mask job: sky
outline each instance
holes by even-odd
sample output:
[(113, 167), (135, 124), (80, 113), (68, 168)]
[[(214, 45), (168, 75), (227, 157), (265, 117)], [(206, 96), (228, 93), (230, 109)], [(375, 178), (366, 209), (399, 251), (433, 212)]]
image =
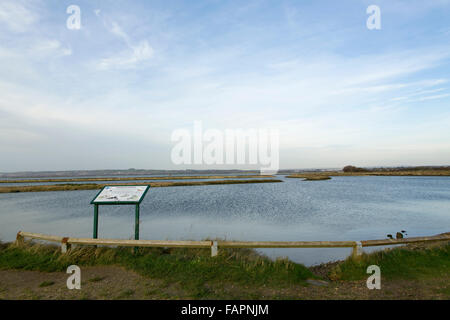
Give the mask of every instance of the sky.
[[(0, 172), (52, 170), (144, 168), (149, 169), (206, 169), (223, 167), (200, 165), (176, 165), (171, 161), (172, 133), (181, 128), (192, 130), (194, 121), (201, 121), (204, 129), (273, 128), (279, 131), (280, 168), (336, 168), (351, 164), (361, 166), (450, 165), (450, 0), (343, 1), (226, 1), (222, 0), (162, 1), (1, 0), (0, 5)], [(378, 5), (381, 13), (381, 30), (368, 30), (366, 23), (370, 15), (366, 11), (369, 5)], [(69, 5), (79, 6), (81, 15), (81, 28), (74, 30), (67, 27)]]

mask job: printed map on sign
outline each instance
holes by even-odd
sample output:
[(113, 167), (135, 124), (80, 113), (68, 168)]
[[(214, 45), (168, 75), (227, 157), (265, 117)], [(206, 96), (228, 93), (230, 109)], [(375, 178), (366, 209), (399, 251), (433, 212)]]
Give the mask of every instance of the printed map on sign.
[(141, 199), (148, 187), (146, 186), (119, 186), (115, 187), (111, 186), (110, 187), (106, 186), (94, 200), (93, 203), (108, 202), (137, 202)]

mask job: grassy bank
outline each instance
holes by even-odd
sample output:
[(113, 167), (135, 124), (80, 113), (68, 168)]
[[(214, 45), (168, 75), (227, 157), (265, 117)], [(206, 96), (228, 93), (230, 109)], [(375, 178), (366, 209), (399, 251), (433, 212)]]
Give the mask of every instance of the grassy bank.
[(73, 249), (67, 254), (61, 254), (58, 247), (40, 245), (29, 243), (20, 247), (9, 244), (2, 245), (0, 251), (0, 269), (33, 270), (48, 272), (65, 271), (68, 266), (74, 264), (81, 267), (94, 266), (120, 266), (138, 273), (143, 276), (155, 278), (169, 283), (181, 285), (190, 297), (197, 298), (211, 297), (213, 287), (221, 288), (228, 286), (236, 286), (269, 287), (276, 288), (297, 285), (304, 286), (307, 278), (315, 278), (311, 271), (301, 264), (297, 264), (285, 259), (274, 261), (260, 255), (251, 250), (239, 249), (222, 250), (218, 257), (211, 258), (209, 249), (175, 249), (139, 248), (136, 255), (131, 248), (103, 248), (83, 247)]
[(329, 277), (336, 280), (358, 280), (367, 279), (367, 275), (366, 271), (368, 266), (373, 265), (379, 266), (382, 271), (382, 275), (384, 279), (413, 279), (440, 278), (445, 279), (447, 276), (447, 282), (450, 275), (450, 243), (444, 245), (433, 245), (419, 248), (409, 247), (399, 248), (377, 252), (370, 254), (364, 254), (358, 259), (348, 259), (338, 265), (329, 273)]
[(163, 180), (176, 180), (199, 179), (221, 179), (244, 178), (272, 178), (275, 176), (269, 175), (213, 175), (208, 176), (175, 176), (153, 177), (116, 177), (94, 178), (61, 178), (39, 179), (5, 180), (0, 180), (0, 184), (3, 183), (32, 183), (55, 182), (81, 182), (104, 181), (140, 181)]
[(122, 183), (100, 184), (67, 184), (45, 185), (23, 186), (14, 186), (0, 187), (0, 193), (8, 193), (31, 192), (60, 191), (89, 190), (100, 189), (107, 185), (109, 186), (120, 185), (148, 185), (152, 187), (164, 187), (187, 186), (213, 185), (232, 184), (262, 183), (269, 183), (282, 182), (282, 180), (272, 179), (259, 179), (257, 180), (254, 179), (250, 180), (223, 180), (201, 181), (177, 182), (155, 182), (142, 184), (136, 183)]
[[(308, 268), (300, 264), (284, 259), (273, 261), (249, 249), (222, 249), (217, 257), (211, 258), (209, 249), (184, 249), (140, 248), (136, 254), (131, 248), (105, 248), (83, 247), (75, 248), (62, 255), (58, 247), (27, 242), (21, 247), (11, 244), (0, 244), (0, 297), (22, 297), (28, 299), (53, 298), (57, 297), (81, 299), (99, 298), (104, 299), (176, 299), (180, 298), (203, 299), (370, 299), (412, 299), (423, 298), (450, 299), (450, 242), (418, 247), (405, 247), (367, 254), (356, 260), (351, 259), (326, 265)], [(65, 288), (66, 268), (74, 263), (82, 269), (82, 289), (78, 294)], [(381, 267), (382, 290), (367, 290), (367, 266), (376, 264)], [(310, 280), (318, 281), (319, 285), (309, 285)], [(34, 281), (34, 286), (31, 290), (29, 283)], [(14, 289), (16, 293), (6, 294)], [(22, 277), (27, 281), (21, 282)]]

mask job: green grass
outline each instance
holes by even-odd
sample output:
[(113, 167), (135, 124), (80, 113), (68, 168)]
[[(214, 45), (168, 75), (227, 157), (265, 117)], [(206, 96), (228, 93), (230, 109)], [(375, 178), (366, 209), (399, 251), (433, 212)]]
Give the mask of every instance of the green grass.
[(33, 270), (48, 272), (65, 271), (68, 266), (74, 264), (80, 266), (109, 265), (118, 265), (137, 272), (142, 275), (167, 281), (171, 283), (178, 283), (194, 297), (199, 298), (211, 295), (210, 285), (235, 284), (246, 286), (256, 286), (287, 287), (293, 285), (305, 285), (305, 279), (316, 278), (309, 269), (300, 264), (294, 263), (286, 259), (271, 260), (249, 249), (222, 249), (217, 257), (211, 258), (209, 249), (184, 249), (180, 248), (167, 250), (156, 248), (139, 248), (136, 254), (129, 248), (106, 248), (82, 247), (76, 248), (63, 255), (58, 247), (27, 243), (23, 246), (6, 245), (0, 246), (0, 269), (10, 269)]
[(437, 290), (437, 292), (444, 295), (444, 297), (445, 295), (447, 299), (450, 299), (450, 286), (447, 286), (447, 287), (440, 289)]
[(349, 258), (332, 271), (330, 277), (335, 279), (344, 280), (356, 280), (367, 279), (368, 275), (366, 272), (368, 266), (372, 265), (376, 265), (380, 267), (382, 277), (386, 279), (420, 279), (446, 277), (450, 276), (450, 243), (444, 245), (418, 249), (399, 248), (367, 254), (363, 254), (361, 258), (356, 260)]
[(53, 281), (45, 281), (41, 283), (40, 283), (39, 287), (46, 287), (54, 285), (56, 283)]
[(116, 298), (119, 299), (125, 299), (131, 297), (133, 294), (134, 296), (135, 290), (129, 289), (122, 291), (118, 297)]
[(107, 277), (103, 277), (97, 276), (88, 280), (90, 282), (99, 282), (105, 279)]

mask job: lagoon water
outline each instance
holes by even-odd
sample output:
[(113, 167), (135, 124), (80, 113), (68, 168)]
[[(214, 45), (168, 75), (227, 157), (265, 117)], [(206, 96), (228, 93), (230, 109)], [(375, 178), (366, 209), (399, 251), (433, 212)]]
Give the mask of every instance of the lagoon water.
[[(170, 240), (199, 240), (207, 238), (218, 238), (232, 240), (280, 241), (323, 240), (361, 240), (386, 238), (386, 234), (406, 230), (409, 237), (431, 235), (450, 231), (450, 177), (335, 177), (331, 180), (319, 181), (303, 181), (299, 179), (289, 179), (279, 176), (285, 182), (274, 183), (151, 188), (141, 206), (141, 222), (140, 231), (141, 239)], [(12, 241), (19, 230), (65, 236), (92, 237), (93, 208), (90, 202), (98, 190), (80, 191), (0, 194), (0, 240)], [(115, 238), (132, 239), (134, 234), (134, 207), (130, 206), (100, 206), (99, 236), (103, 238)], [(350, 254), (351, 248), (331, 249), (264, 249), (258, 250), (273, 258), (286, 256), (294, 261), (310, 265), (344, 258)]]

